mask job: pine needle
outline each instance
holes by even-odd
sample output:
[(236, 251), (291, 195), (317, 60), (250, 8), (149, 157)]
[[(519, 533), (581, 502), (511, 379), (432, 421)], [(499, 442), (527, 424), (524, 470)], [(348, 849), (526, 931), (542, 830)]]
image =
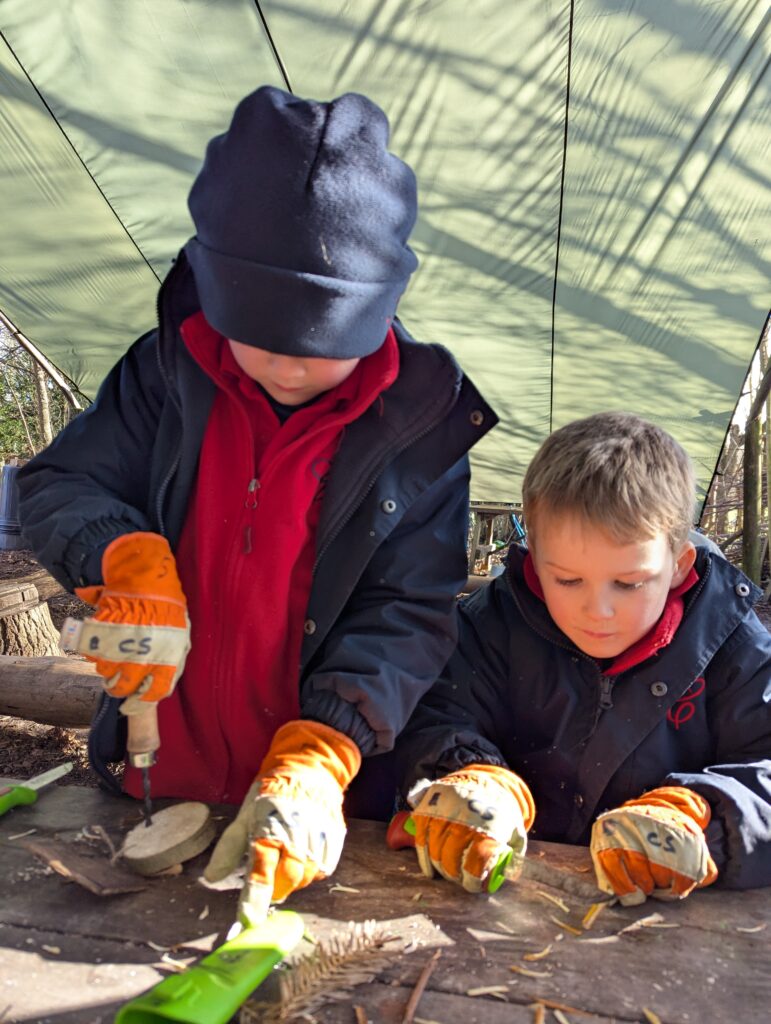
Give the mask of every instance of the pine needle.
[(350, 988), (372, 980), (388, 963), (390, 958), (398, 949), (386, 950), (382, 947), (395, 937), (386, 934), (376, 922), (368, 921), (363, 923), (350, 923), (347, 931), (336, 933), (318, 943), (317, 947), (279, 975), (279, 998), (277, 1002), (260, 1001), (253, 997), (240, 1008), (239, 1024), (280, 1024), (308, 1014), (325, 1002), (348, 998)]

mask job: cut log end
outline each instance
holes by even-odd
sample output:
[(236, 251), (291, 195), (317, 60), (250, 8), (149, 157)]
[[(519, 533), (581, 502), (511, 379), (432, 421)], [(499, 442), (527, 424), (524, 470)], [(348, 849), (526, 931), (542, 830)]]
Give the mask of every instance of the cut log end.
[(185, 802), (168, 807), (153, 814), (149, 827), (143, 822), (131, 830), (126, 837), (121, 854), (126, 864), (139, 874), (147, 876), (156, 874), (196, 856), (209, 846), (215, 835), (215, 826), (209, 809), (205, 804), (197, 802)]

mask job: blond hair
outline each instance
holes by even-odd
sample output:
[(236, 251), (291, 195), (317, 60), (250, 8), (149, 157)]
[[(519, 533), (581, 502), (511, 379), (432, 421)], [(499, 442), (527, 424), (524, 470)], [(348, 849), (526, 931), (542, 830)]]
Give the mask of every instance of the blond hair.
[(628, 543), (640, 537), (649, 538), (661, 532), (667, 535), (673, 552), (687, 539), (695, 507), (695, 479), (690, 459), (675, 439), (659, 427), (634, 415), (615, 412), (603, 412), (570, 423), (554, 432), (544, 441), (527, 469), (523, 484), (523, 505), (525, 522), (531, 543), (544, 516), (575, 515), (589, 525), (602, 529), (617, 543)]

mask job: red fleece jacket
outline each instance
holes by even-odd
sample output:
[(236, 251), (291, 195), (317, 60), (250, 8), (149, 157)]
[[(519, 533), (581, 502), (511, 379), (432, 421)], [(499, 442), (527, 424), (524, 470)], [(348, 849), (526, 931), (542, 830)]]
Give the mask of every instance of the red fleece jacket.
[[(191, 648), (183, 676), (173, 694), (158, 705), (161, 748), (152, 776), (153, 795), (216, 802), (241, 802), (277, 728), (300, 715), (298, 663), (316, 548), (316, 532), (323, 496), (323, 484), (347, 424), (358, 418), (395, 379), (399, 368), (398, 346), (391, 330), (380, 350), (361, 361), (349, 378), (308, 406), (296, 410), (282, 426), (261, 389), (237, 365), (227, 343), (198, 313), (183, 323), (181, 333), (190, 353), (218, 386), (202, 446), (194, 494), (176, 554), (191, 621)], [(123, 788), (133, 796), (142, 796), (141, 774), (127, 766)]]

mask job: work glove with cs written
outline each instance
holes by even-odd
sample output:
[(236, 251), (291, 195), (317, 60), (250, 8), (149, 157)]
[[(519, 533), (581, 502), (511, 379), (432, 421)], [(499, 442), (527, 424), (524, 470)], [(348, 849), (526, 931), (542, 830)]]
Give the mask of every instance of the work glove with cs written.
[(593, 827), (590, 847), (598, 885), (603, 891), (617, 895), (623, 905), (637, 905), (650, 896), (663, 900), (674, 900), (686, 897), (695, 889), (707, 886), (716, 880), (718, 873), (707, 846), (704, 830), (710, 821), (711, 811), (705, 798), (687, 788), (674, 786), (654, 789), (599, 816)]
[(265, 917), (272, 902), (280, 903), (294, 891), (331, 874), (339, 861), (346, 833), (342, 810), (344, 791), (361, 766), (361, 754), (355, 743), (333, 728), (311, 720), (288, 722), (278, 730), (235, 819), (223, 832), (204, 872), (205, 880), (215, 883), (237, 869), (246, 855), (247, 873), (240, 899), (238, 919), (246, 927), (260, 923)]
[(407, 797), (414, 809), (412, 815), (415, 827), (415, 846), (421, 870), (430, 878), (436, 872), (471, 892), (481, 892), (501, 858), (514, 854), (506, 875), (514, 878), (524, 859), (528, 832), (535, 815), (533, 798), (526, 784), (513, 772), (503, 767), (486, 764), (472, 764), (431, 783), (419, 783)]
[[(169, 696), (182, 673), (190, 644), (190, 632), (186, 599), (178, 576), (175, 559), (167, 540), (160, 535), (148, 532), (135, 532), (120, 536), (109, 544), (102, 556), (103, 585), (79, 588), (74, 591), (82, 600), (97, 607), (95, 614), (77, 626), (79, 635), (73, 647), (95, 663), (96, 670), (105, 679), (104, 686), (111, 696), (122, 698), (134, 695), (143, 701), (154, 702)], [(65, 628), (62, 639), (63, 645), (68, 643)]]

